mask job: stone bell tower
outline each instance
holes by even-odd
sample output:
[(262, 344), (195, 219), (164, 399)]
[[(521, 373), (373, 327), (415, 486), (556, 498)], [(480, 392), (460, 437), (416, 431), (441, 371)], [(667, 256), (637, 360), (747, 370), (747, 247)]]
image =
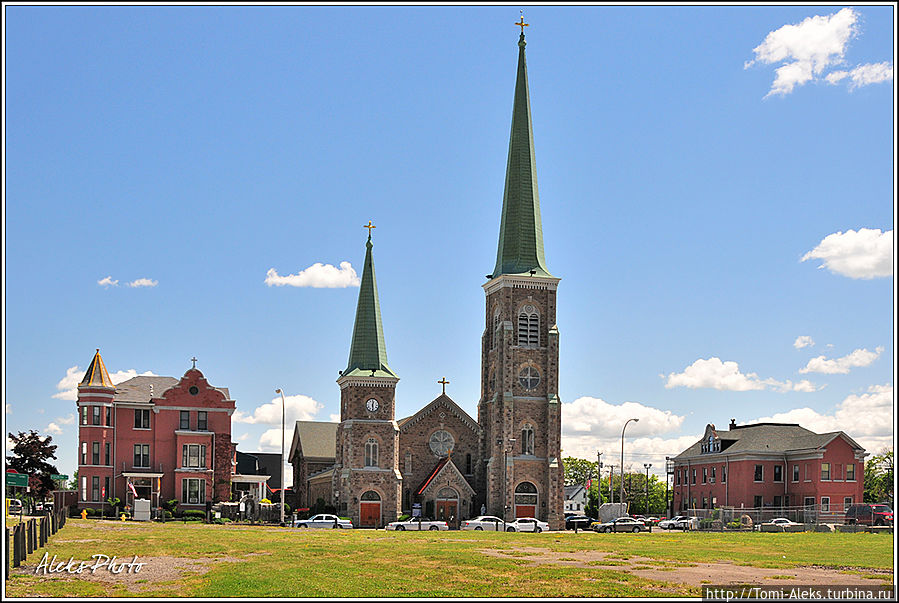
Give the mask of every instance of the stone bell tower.
[(529, 516), (548, 521), (554, 530), (563, 526), (563, 474), (560, 443), (561, 433), (559, 389), (559, 333), (556, 323), (556, 296), (559, 279), (548, 272), (545, 262), (525, 53), (524, 23), (522, 17), (509, 149), (496, 264), (483, 287), (486, 293), (485, 328), (482, 338), (481, 396), (478, 407), (478, 421), (481, 427), (478, 490), (485, 493), (487, 513), (511, 520), (518, 516)]

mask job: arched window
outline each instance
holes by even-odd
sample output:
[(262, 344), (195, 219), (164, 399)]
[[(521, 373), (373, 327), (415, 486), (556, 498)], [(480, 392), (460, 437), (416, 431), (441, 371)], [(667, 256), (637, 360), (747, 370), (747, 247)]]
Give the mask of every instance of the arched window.
[(526, 424), (522, 429), (521, 434), (521, 454), (526, 455), (534, 455), (534, 429), (530, 424)]
[(466, 461), (465, 465), (466, 467), (465, 474), (469, 476), (472, 472), (472, 458), (470, 453), (469, 453), (467, 454), (466, 455)]
[(365, 452), (364, 467), (378, 467), (378, 442), (373, 438), (369, 438), (365, 445)]
[(518, 317), (518, 345), (522, 347), (539, 347), (540, 343), (539, 330), (539, 314), (536, 307), (532, 305), (526, 305), (520, 311)]
[(376, 491), (370, 490), (361, 495), (361, 500), (368, 502), (376, 502), (381, 500), (380, 495)]
[(500, 325), (500, 313), (498, 307), (495, 311), (493, 319), (493, 330), (491, 342), (491, 350), (497, 347), (499, 341)]

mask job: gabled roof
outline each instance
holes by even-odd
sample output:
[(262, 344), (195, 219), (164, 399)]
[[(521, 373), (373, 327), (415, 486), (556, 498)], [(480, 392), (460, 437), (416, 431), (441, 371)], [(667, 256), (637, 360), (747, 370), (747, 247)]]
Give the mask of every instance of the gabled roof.
[(573, 485), (568, 485), (564, 486), (564, 495), (566, 500), (569, 500), (578, 495), (580, 492), (585, 490), (585, 486), (578, 484)]
[(366, 243), (366, 252), (358, 300), (353, 334), (347, 368), (341, 373), (341, 377), (398, 377), (390, 368), (387, 362), (386, 346), (384, 338), (378, 294), (372, 256), (371, 230), (369, 230), (369, 237)]
[(416, 496), (420, 496), (433, 484), (444, 484), (444, 477), (448, 477), (447, 472), (452, 477), (446, 480), (454, 485), (460, 484), (466, 489), (468, 496), (474, 496), (475, 492), (463, 475), (452, 461), (451, 455), (439, 460), (431, 474), (419, 485), (415, 492)]
[(457, 417), (476, 434), (480, 430), (476, 421), (448, 396), (445, 394), (441, 394), (436, 398), (413, 415), (400, 420), (397, 423), (401, 431), (413, 425), (423, 418), (427, 416), (437, 408), (445, 408)]
[(749, 425), (733, 426), (728, 430), (717, 430), (716, 432), (722, 443), (722, 451), (703, 454), (701, 447), (703, 440), (699, 440), (678, 455), (673, 459), (700, 458), (712, 458), (720, 454), (732, 455), (741, 453), (782, 454), (807, 450), (817, 450), (827, 445), (838, 436), (844, 437), (850, 445), (857, 450), (864, 449), (841, 431), (818, 434), (796, 424), (774, 423), (759, 423)]
[(336, 436), (339, 423), (319, 421), (296, 421), (293, 439), (288, 457), (291, 462), (298, 448), (302, 451), (304, 458), (311, 459), (319, 459), (325, 461), (336, 459)]
[(493, 278), (503, 274), (529, 274), (533, 270), (535, 276), (550, 277), (545, 260), (537, 180), (525, 53), (525, 40), (522, 32), (519, 41), (519, 51), (517, 77), (515, 88), (511, 129), (497, 257)]
[(99, 351), (98, 347), (86, 372), (84, 377), (80, 383), (81, 386), (104, 387), (115, 387), (110, 378)]

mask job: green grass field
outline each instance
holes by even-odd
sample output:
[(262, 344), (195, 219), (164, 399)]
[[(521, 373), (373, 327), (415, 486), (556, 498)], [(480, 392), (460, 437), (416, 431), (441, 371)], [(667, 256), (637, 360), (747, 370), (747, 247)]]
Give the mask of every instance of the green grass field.
[[(797, 566), (827, 566), (861, 574), (893, 569), (893, 536), (865, 534), (779, 534), (741, 533), (603, 534), (566, 532), (535, 534), (476, 532), (392, 532), (369, 530), (297, 530), (269, 527), (189, 523), (145, 524), (73, 519), (45, 547), (30, 555), (22, 571), (14, 571), (7, 583), (6, 596), (325, 597), (659, 597), (700, 596), (700, 587), (681, 584), (674, 580), (651, 580), (634, 575), (624, 567), (632, 556), (653, 559), (634, 569), (657, 567), (674, 576), (682, 567), (724, 560), (760, 568), (793, 568)], [(98, 573), (37, 575), (33, 571), (45, 552), (61, 561), (90, 561), (92, 555), (103, 554), (130, 561), (135, 555), (146, 564), (138, 574), (115, 576), (101, 569)], [(554, 554), (560, 563), (533, 564), (537, 549)], [(585, 554), (612, 553), (608, 562), (577, 563)]]

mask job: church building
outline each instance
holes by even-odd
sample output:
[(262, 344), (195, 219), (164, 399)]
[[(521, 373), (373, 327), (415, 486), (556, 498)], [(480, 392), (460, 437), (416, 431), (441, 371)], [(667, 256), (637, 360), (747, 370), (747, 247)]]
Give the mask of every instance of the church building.
[(549, 522), (552, 529), (563, 527), (563, 471), (561, 463), (561, 420), (558, 377), (559, 333), (556, 324), (556, 291), (560, 280), (548, 271), (544, 255), (525, 53), (524, 23), (522, 19), (510, 139), (496, 263), (485, 284), (485, 326), (481, 344), (481, 392), (475, 420), (444, 392), (412, 416), (396, 420), (395, 397), (399, 375), (388, 364), (373, 259), (370, 221), (363, 271), (348, 362), (337, 381), (340, 391), (340, 423), (297, 421), (288, 459), (293, 466), (296, 503), (301, 509), (323, 501), (361, 527), (379, 527), (415, 510), (458, 527), (461, 520), (485, 513), (511, 521), (516, 517), (535, 517)]

